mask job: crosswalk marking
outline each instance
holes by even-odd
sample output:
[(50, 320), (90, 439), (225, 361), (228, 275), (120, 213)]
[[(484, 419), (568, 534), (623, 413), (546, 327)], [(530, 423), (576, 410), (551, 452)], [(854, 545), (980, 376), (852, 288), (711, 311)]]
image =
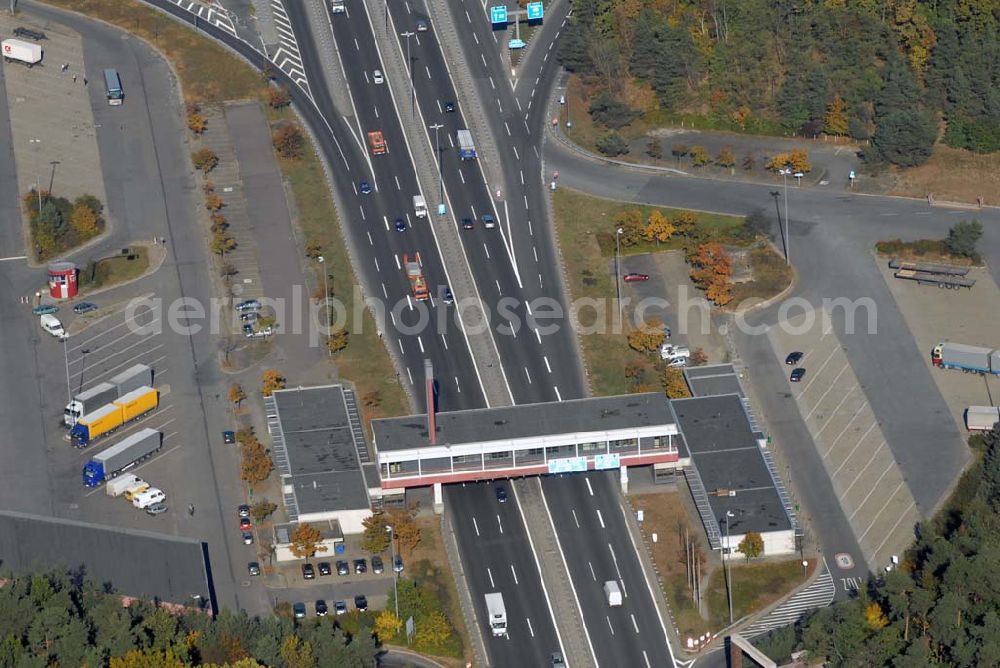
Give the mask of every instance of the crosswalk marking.
[(798, 620), (811, 610), (828, 606), (833, 600), (836, 591), (833, 578), (824, 565), (824, 572), (808, 587), (799, 592), (767, 614), (753, 623), (741, 632), (744, 637), (751, 638), (761, 635), (772, 630), (792, 623)]

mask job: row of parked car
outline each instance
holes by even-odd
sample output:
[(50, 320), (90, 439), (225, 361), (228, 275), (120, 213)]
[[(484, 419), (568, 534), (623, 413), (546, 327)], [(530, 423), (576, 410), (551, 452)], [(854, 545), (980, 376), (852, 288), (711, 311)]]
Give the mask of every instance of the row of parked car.
[[(319, 562), (316, 567), (309, 563), (305, 563), (301, 567), (303, 578), (307, 580), (315, 579), (317, 570), (320, 576), (327, 576), (332, 574), (331, 562)], [(353, 572), (358, 575), (366, 573), (368, 569), (368, 562), (363, 558), (353, 560)], [(348, 576), (351, 571), (350, 564), (345, 560), (339, 560), (335, 562), (336, 570), (339, 576)], [(382, 574), (384, 570), (384, 564), (382, 558), (377, 555), (371, 558), (371, 565), (373, 574)], [(404, 569), (403, 559), (397, 554), (393, 561), (393, 571), (400, 574)]]
[[(314, 605), (314, 612), (317, 617), (322, 617), (329, 614), (329, 608), (325, 600), (319, 598)], [(293, 614), (296, 619), (306, 618), (307, 610), (305, 603), (301, 602), (295, 602), (292, 606)], [(363, 595), (358, 595), (354, 597), (355, 609), (360, 612), (366, 611), (368, 608), (367, 598)], [(334, 611), (336, 615), (346, 614), (348, 611), (347, 603), (341, 599), (334, 602)]]

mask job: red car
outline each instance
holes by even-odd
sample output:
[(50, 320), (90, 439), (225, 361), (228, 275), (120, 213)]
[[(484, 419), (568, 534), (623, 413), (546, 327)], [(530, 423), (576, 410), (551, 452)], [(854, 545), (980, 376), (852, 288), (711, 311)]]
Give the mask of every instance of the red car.
[(629, 273), (624, 275), (623, 280), (626, 282), (641, 282), (649, 280), (649, 275), (637, 273)]
[(252, 529), (252, 521), (248, 518), (240, 518), (240, 530), (245, 531)]

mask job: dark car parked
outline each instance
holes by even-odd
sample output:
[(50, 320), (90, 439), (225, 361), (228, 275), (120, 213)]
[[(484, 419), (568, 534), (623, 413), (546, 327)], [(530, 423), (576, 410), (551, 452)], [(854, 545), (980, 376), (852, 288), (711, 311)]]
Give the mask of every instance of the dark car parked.
[(806, 372), (805, 368), (800, 367), (795, 369), (791, 372), (790, 377), (791, 382), (797, 382), (801, 381), (804, 376)]
[(796, 365), (803, 358), (804, 354), (798, 351), (796, 351), (788, 354), (785, 360), (785, 365)]

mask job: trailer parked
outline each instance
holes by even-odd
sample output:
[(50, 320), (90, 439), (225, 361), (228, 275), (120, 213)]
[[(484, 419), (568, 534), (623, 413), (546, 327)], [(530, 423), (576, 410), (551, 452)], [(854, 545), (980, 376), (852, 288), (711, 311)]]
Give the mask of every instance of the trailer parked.
[(1000, 422), (1000, 408), (992, 406), (970, 406), (966, 411), (966, 424), (968, 431), (988, 431), (992, 429), (997, 422)]
[(141, 387), (128, 393), (88, 415), (84, 415), (70, 430), (69, 436), (74, 447), (85, 447), (97, 438), (113, 431), (128, 422), (156, 408), (158, 404), (159, 394), (158, 390), (150, 387)]
[[(154, 429), (146, 428), (130, 436), (113, 446), (96, 455), (83, 467), (82, 476), (84, 485), (88, 487), (96, 487), (106, 480), (115, 477), (123, 471), (131, 467), (160, 449), (162, 445), (162, 433)], [(129, 487), (125, 486), (122, 491)]]
[(949, 342), (943, 342), (936, 345), (932, 351), (931, 361), (933, 365), (947, 369), (959, 369), (971, 373), (1000, 375), (1000, 350)]

